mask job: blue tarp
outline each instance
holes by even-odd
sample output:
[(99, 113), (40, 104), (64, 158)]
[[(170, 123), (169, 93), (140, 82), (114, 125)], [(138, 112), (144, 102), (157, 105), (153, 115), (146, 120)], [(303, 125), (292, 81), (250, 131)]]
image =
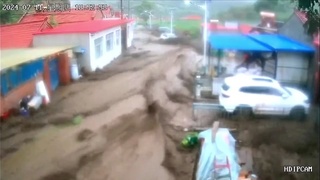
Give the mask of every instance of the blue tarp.
[(212, 33), (209, 37), (209, 42), (212, 48), (215, 49), (237, 50), (248, 51), (273, 51), (271, 48), (266, 46), (247, 36), (243, 34), (238, 33), (240, 34), (220, 33)]
[(248, 35), (248, 36), (266, 46), (271, 48), (276, 51), (287, 51), (306, 52), (314, 52), (314, 48), (308, 46), (284, 36), (280, 35), (270, 34), (250, 34), (252, 35)]
[(308, 46), (284, 36), (275, 34), (254, 34), (248, 35), (237, 33), (213, 33), (209, 36), (208, 41), (213, 49), (229, 50), (252, 51), (287, 51), (304, 52), (311, 53), (315, 51), (313, 47)]

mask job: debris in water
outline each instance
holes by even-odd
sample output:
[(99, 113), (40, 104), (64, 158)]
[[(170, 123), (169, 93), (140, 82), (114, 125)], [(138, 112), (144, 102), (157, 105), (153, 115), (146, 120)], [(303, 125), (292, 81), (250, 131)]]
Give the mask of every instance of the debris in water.
[(80, 115), (77, 116), (73, 118), (75, 119), (72, 120), (73, 124), (77, 125), (82, 123), (83, 119), (84, 118)]

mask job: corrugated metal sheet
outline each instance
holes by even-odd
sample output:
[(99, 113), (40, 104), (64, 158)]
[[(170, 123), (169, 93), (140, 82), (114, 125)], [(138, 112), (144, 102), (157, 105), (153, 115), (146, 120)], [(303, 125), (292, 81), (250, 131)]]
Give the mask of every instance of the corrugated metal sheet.
[(230, 33), (212, 33), (209, 37), (209, 42), (212, 48), (217, 49), (237, 50), (241, 50), (245, 51), (249, 50), (250, 51), (266, 51), (264, 52), (272, 51), (272, 49), (256, 41), (245, 35), (238, 33), (240, 34), (234, 33), (236, 34)]
[(38, 59), (47, 56), (66, 50), (71, 49), (76, 46), (69, 45), (71, 46), (46, 47), (36, 48), (11, 49), (1, 51), (1, 71), (8, 68), (24, 63), (37, 60)]
[(249, 36), (257, 41), (262, 44), (272, 48), (273, 49), (277, 51), (281, 51), (300, 52), (312, 53), (315, 51), (313, 47), (310, 47), (299, 42), (289, 38), (285, 36), (280, 35), (268, 34), (251, 34), (253, 35), (249, 35)]
[(42, 58), (41, 57), (40, 59), (30, 62), (22, 64), (13, 68), (10, 68), (3, 72), (1, 72), (0, 81), (1, 79), (1, 93), (3, 96), (7, 95), (10, 91), (33, 78), (37, 76), (38, 73), (42, 73), (44, 69), (44, 62)]

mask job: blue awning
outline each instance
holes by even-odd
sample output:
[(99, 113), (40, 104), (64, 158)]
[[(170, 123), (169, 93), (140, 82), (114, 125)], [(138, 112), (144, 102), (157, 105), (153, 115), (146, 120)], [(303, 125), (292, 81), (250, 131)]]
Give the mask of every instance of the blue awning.
[(243, 34), (236, 34), (224, 33), (226, 34), (220, 33), (213, 33), (209, 36), (208, 40), (210, 44), (213, 49), (225, 49), (232, 50), (251, 51), (273, 51), (273, 49), (255, 40), (254, 39)]
[(266, 46), (271, 48), (276, 51), (287, 51), (306, 52), (313, 52), (315, 51), (313, 47), (310, 47), (294, 40), (290, 39), (287, 37), (281, 35), (269, 34), (250, 34), (252, 35), (248, 35), (248, 36)]

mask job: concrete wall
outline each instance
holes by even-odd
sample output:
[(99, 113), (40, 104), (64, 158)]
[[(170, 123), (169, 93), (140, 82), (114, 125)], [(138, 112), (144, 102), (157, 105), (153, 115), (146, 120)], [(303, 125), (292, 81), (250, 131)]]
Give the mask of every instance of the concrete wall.
[(278, 31), (279, 34), (281, 34), (305, 44), (313, 46), (312, 39), (312, 38), (305, 33), (305, 28), (304, 30), (303, 24), (299, 18), (294, 14), (289, 18), (289, 19)]
[[(90, 35), (90, 52), (91, 50), (90, 57), (91, 61), (90, 62), (91, 70), (94, 71), (98, 68), (102, 68), (107, 65), (111, 62), (116, 58), (120, 56), (122, 52), (121, 43), (121, 30), (120, 26), (114, 28), (103, 31), (93, 34)], [(99, 38), (102, 37), (102, 50), (103, 54), (100, 58), (96, 59), (95, 56), (95, 51), (94, 40)], [(113, 32), (113, 47), (112, 51), (108, 52), (107, 53), (106, 46), (106, 35), (112, 32)], [(116, 41), (116, 31), (119, 30), (120, 30), (120, 36), (119, 43), (117, 46)]]
[(287, 84), (289, 84), (301, 86), (306, 86), (308, 82), (309, 66), (309, 61), (308, 57), (304, 54), (302, 53), (298, 53), (290, 52), (288, 53), (280, 52), (278, 53), (277, 74), (276, 79), (281, 82)]
[(76, 45), (80, 46), (85, 49), (85, 53), (77, 57), (77, 61), (80, 67), (84, 67), (87, 71), (91, 71), (90, 56), (90, 40), (89, 33), (84, 33), (86, 34), (59, 34), (39, 35), (34, 35), (33, 40), (33, 46), (36, 47), (60, 46), (69, 45)]

